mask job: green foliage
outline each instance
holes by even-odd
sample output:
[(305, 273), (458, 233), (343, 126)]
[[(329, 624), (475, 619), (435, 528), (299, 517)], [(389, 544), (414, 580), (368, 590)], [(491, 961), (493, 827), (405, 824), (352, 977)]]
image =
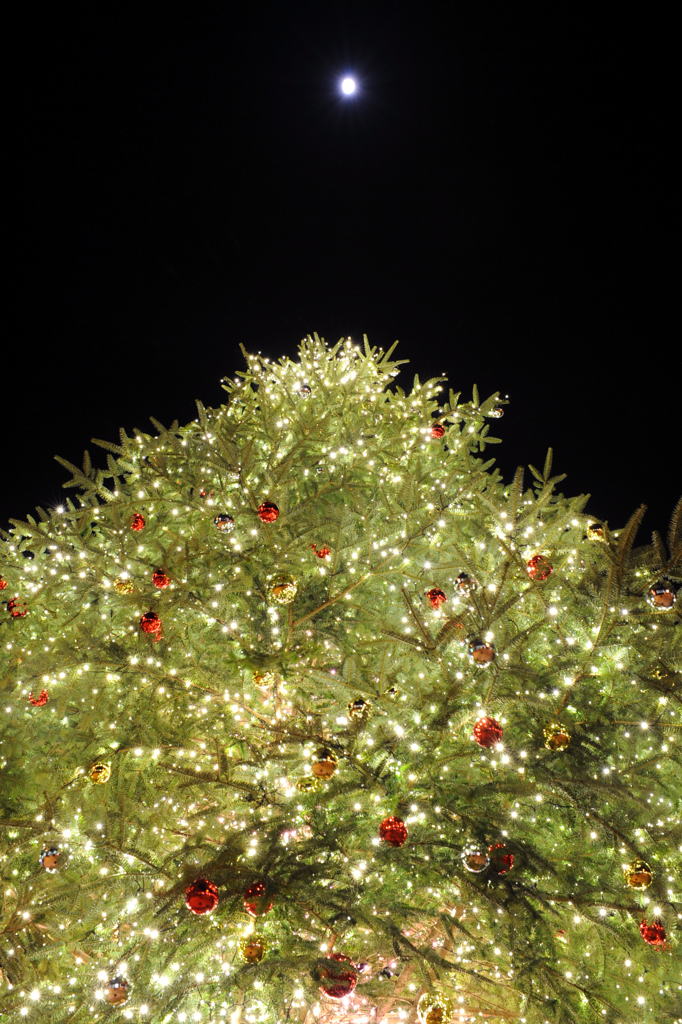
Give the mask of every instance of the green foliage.
[[(551, 452), (527, 489), (522, 468), (507, 486), (484, 452), (497, 395), (464, 403), (438, 379), (397, 388), (392, 354), (342, 341), (330, 350), (317, 337), (303, 341), (298, 362), (247, 356), (247, 370), (223, 382), (228, 401), (215, 411), (197, 402), (196, 421), (95, 443), (107, 451), (106, 467), (64, 465), (78, 494), (60, 509), (18, 522), (0, 541), (2, 598), (27, 603), (26, 617), (0, 610), (0, 672), (5, 720), (0, 749), (0, 853), (4, 896), (0, 921), (1, 1021), (92, 1022), (123, 1014), (150, 1022), (334, 1018), (410, 1020), (419, 993), (440, 987), (470, 1019), (637, 1024), (681, 1019), (679, 964), (682, 650), (679, 607), (659, 611), (646, 601), (652, 584), (682, 582), (682, 502), (673, 516), (669, 537), (634, 547), (643, 509), (601, 541), (586, 539), (585, 499), (557, 495)], [(333, 949), (367, 965), (349, 1005), (329, 1003), (318, 988), (321, 955)], [(250, 925), (242, 893), (261, 878), (275, 907), (257, 921), (270, 949), (259, 965), (240, 962), (236, 946)], [(220, 886), (220, 904), (209, 916), (193, 916), (184, 905), (185, 888), (200, 875)], [(511, 871), (466, 871), (463, 848), (499, 845), (514, 858)], [(622, 868), (637, 857), (650, 863), (655, 880), (645, 893), (627, 887)], [(121, 1012), (100, 999), (107, 977), (128, 976), (132, 996)], [(338, 758), (338, 772), (314, 788), (304, 784), (321, 746)], [(484, 750), (471, 736), (483, 714), (502, 723), (503, 744)], [(391, 814), (405, 819), (410, 835), (399, 849), (379, 840), (379, 824)], [(654, 920), (654, 906), (669, 935), (664, 949), (645, 945), (638, 924)], [(291, 604), (273, 604), (270, 584), (282, 572), (295, 578), (298, 592)], [(561, 722), (572, 737), (566, 751), (547, 749), (543, 733), (550, 722)], [(42, 871), (39, 854), (52, 845), (63, 851), (58, 873)], [(471, 659), (475, 639), (494, 644), (496, 656), (487, 667)], [(540, 554), (553, 566), (551, 576), (529, 576), (528, 561)], [(150, 610), (161, 619), (161, 636), (141, 632), (139, 619)], [(94, 785), (88, 773), (96, 761), (112, 768), (107, 784)], [(257, 510), (266, 499), (280, 508), (276, 522), (262, 523)], [(346, 706), (360, 697), (372, 704), (367, 714), (353, 718)], [(436, 586), (448, 597), (437, 610), (424, 595)], [(233, 533), (215, 528), (219, 512), (235, 518)], [(478, 584), (468, 596), (456, 582), (464, 571)], [(156, 589), (153, 571), (163, 569), (171, 585)], [(28, 702), (45, 687), (50, 697), (43, 707)], [(431, 437), (433, 420), (447, 427), (443, 439)], [(134, 514), (145, 517), (144, 530), (130, 529)]]

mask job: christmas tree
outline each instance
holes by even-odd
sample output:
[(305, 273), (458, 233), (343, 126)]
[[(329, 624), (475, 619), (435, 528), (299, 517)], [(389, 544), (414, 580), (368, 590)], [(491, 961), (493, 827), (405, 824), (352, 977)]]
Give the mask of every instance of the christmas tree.
[(643, 508), (619, 531), (588, 520), (584, 497), (564, 498), (547, 464), (505, 483), (488, 454), (490, 420), (504, 414), (500, 396), (463, 402), (438, 379), (400, 389), (391, 355), (347, 340), (330, 349), (316, 337), (302, 342), (298, 361), (247, 356), (247, 370), (223, 382), (228, 401), (189, 424), (102, 442), (108, 467), (67, 465), (79, 495), (61, 508), (14, 523), (0, 547), (0, 640), (4, 722), (1, 755), (2, 920), (0, 1021), (87, 1022), (119, 1018), (152, 1022), (399, 1021), (644, 1022), (681, 1020), (680, 925), (682, 631), (675, 590), (681, 579), (682, 503), (673, 515), (669, 537), (634, 547)]

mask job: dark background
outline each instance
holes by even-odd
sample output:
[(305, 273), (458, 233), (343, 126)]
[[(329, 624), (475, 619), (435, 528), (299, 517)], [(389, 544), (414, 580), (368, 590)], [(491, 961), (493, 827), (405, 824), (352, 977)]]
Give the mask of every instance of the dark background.
[[(541, 464), (548, 446), (555, 448), (555, 470), (568, 472), (565, 493), (592, 492), (588, 510), (618, 527), (642, 501), (649, 506), (645, 527), (664, 529), (679, 493), (679, 344), (672, 244), (675, 34), (659, 12), (609, 7), (610, 18), (586, 8), (442, 2), (253, 1), (74, 5), (14, 11), (23, 21), (6, 45), (18, 68), (12, 91), (16, 132), (7, 152), (16, 177), (4, 200), (18, 228), (8, 244), (9, 310), (16, 309), (16, 326), (4, 337), (2, 369), (3, 432), (0, 522), (63, 500), (65, 472), (51, 459), (55, 452), (78, 463), (92, 436), (117, 439), (119, 427), (149, 429), (148, 416), (184, 422), (195, 417), (193, 398), (220, 404), (219, 379), (243, 366), (237, 344), (272, 356), (293, 355), (302, 335), (316, 330), (330, 341), (349, 334), (385, 347), (400, 338), (398, 355), (412, 360), (400, 383), (446, 371), (455, 390), (508, 393), (513, 403), (493, 431), (506, 442), (494, 450), (507, 477), (519, 463)], [(362, 92), (348, 103), (336, 86), (346, 71), (358, 76)]]

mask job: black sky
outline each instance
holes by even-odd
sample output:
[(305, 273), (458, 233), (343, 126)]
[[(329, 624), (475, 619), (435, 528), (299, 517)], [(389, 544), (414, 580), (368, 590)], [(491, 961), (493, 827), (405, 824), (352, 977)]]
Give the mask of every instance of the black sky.
[[(17, 229), (8, 242), (9, 302), (17, 326), (5, 336), (2, 384), (4, 429), (0, 522), (61, 501), (64, 472), (52, 459), (54, 453), (79, 462), (92, 437), (117, 438), (119, 426), (147, 428), (150, 413), (164, 422), (193, 419), (195, 396), (212, 405), (221, 402), (220, 378), (243, 366), (238, 344), (274, 357), (294, 353), (301, 336), (314, 330), (332, 341), (349, 334), (385, 346), (400, 338), (399, 355), (412, 361), (399, 383), (446, 371), (455, 390), (509, 393), (512, 403), (495, 430), (505, 441), (494, 452), (507, 476), (521, 463), (541, 463), (550, 444), (567, 493), (591, 492), (590, 512), (618, 527), (642, 501), (649, 506), (646, 527), (664, 529), (682, 486), (679, 458), (678, 274), (673, 259), (674, 33), (653, 10), (610, 8), (601, 15), (586, 7), (386, 0), (77, 5), (15, 11), (22, 20), (13, 41), (15, 133), (7, 151), (15, 173), (5, 206)], [(350, 103), (341, 101), (335, 85), (346, 70), (357, 74), (362, 93)]]

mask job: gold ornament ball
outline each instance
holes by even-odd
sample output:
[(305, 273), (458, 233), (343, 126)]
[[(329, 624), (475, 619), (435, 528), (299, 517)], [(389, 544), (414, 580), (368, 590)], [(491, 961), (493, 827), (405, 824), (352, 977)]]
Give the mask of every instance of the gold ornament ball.
[(455, 579), (455, 585), (459, 593), (464, 597), (468, 597), (479, 588), (477, 580), (465, 572), (461, 572)]
[(253, 684), (259, 687), (269, 687), (275, 684), (276, 680), (276, 676), (275, 672), (268, 670), (261, 672), (257, 671), (253, 673)]
[(325, 748), (317, 752), (316, 759), (312, 766), (312, 773), (317, 779), (326, 780), (330, 779), (336, 773), (338, 766), (338, 761), (332, 751)]
[(493, 643), (476, 638), (470, 641), (469, 648), (469, 656), (472, 663), (482, 668), (488, 667), (496, 658), (496, 649)]
[(58, 847), (50, 847), (43, 850), (40, 857), (40, 862), (45, 871), (49, 873), (54, 873), (58, 871), (60, 866), (61, 852)]
[(349, 702), (348, 707), (348, 714), (351, 719), (357, 721), (370, 717), (372, 712), (372, 707), (371, 702), (361, 697), (357, 697), (354, 701)]
[(489, 867), (490, 863), (490, 858), (488, 850), (483, 846), (475, 844), (470, 844), (462, 851), (461, 856), (462, 862), (466, 870), (472, 873), (477, 874), (481, 873)]
[(602, 524), (598, 522), (588, 524), (587, 529), (587, 539), (595, 541), (600, 541), (604, 540), (605, 534), (604, 528)]
[(546, 748), (552, 751), (563, 751), (570, 745), (571, 737), (566, 727), (559, 723), (550, 723), (545, 728), (543, 732), (544, 738), (544, 744)]
[(276, 603), (284, 605), (291, 603), (295, 598), (297, 591), (297, 584), (293, 576), (289, 575), (280, 575), (270, 580), (267, 585), (267, 594), (269, 599)]
[(452, 1000), (441, 993), (427, 992), (420, 997), (417, 1006), (417, 1015), (421, 1024), (449, 1024), (453, 1017), (455, 1008)]
[(296, 789), (300, 792), (307, 793), (317, 791), (320, 787), (320, 782), (315, 776), (310, 775), (301, 778), (296, 784)]
[(638, 858), (624, 868), (625, 879), (629, 887), (637, 891), (644, 891), (650, 886), (653, 880), (653, 873), (648, 863), (643, 860)]
[(129, 997), (129, 982), (125, 979), (120, 977), (116, 977), (108, 980), (104, 990), (104, 998), (107, 1003), (114, 1006), (119, 1006), (125, 1004)]
[(650, 605), (657, 610), (666, 612), (672, 610), (677, 600), (677, 595), (675, 590), (664, 583), (658, 583), (650, 588), (647, 599)]
[(111, 774), (111, 769), (109, 765), (102, 763), (94, 763), (89, 770), (89, 777), (94, 784), (103, 784), (107, 782)]
[(120, 594), (131, 594), (134, 588), (132, 582), (129, 577), (119, 576), (113, 581), (113, 587), (116, 592)]
[(239, 942), (238, 947), (239, 955), (243, 962), (250, 964), (255, 964), (260, 962), (266, 954), (268, 946), (266, 939), (262, 934), (255, 932), (242, 938)]

